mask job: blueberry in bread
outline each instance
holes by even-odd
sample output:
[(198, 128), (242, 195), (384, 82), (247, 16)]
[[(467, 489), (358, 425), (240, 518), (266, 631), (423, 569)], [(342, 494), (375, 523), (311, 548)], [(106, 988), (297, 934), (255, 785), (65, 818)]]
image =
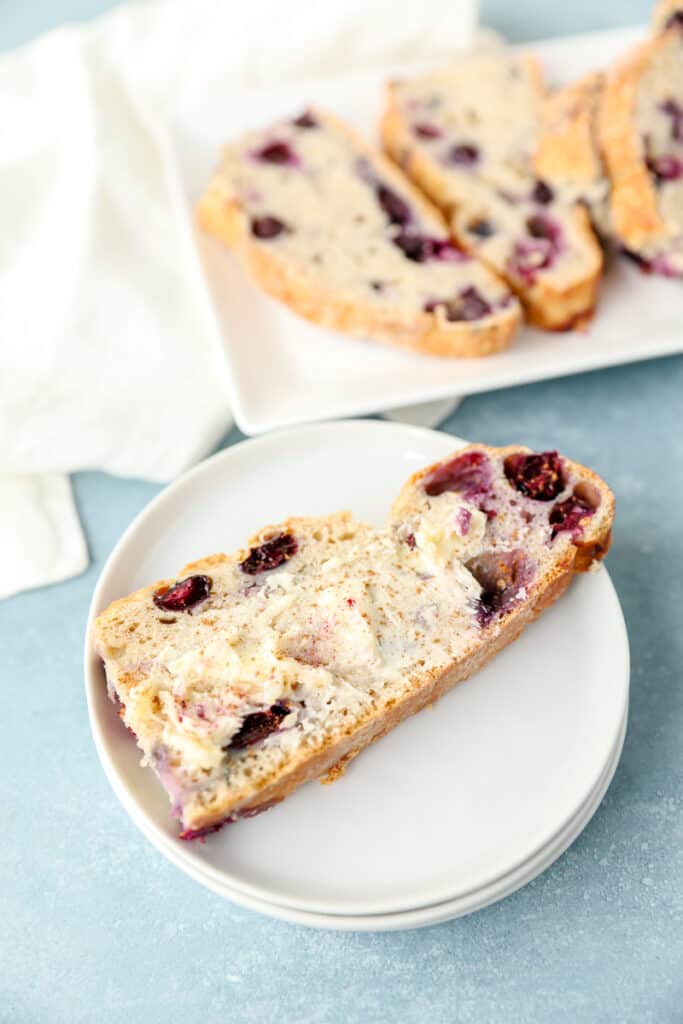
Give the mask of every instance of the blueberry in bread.
[(507, 347), (520, 321), (520, 307), (508, 287), (481, 263), (452, 241), (442, 217), (387, 159), (367, 145), (340, 121), (320, 110), (310, 110), (296, 118), (247, 135), (225, 148), (222, 162), (198, 206), (199, 225), (231, 246), (255, 281), (302, 316), (328, 328), (429, 353), (448, 356), (483, 356)]
[(615, 503), (608, 487), (589, 470), (555, 453), (472, 445), (412, 476), (397, 498), (386, 526), (380, 528), (355, 521), (348, 512), (317, 518), (293, 518), (260, 531), (235, 555), (214, 555), (184, 567), (176, 579), (162, 580), (113, 603), (95, 620), (93, 644), (104, 662), (110, 694), (143, 754), (170, 796), (173, 814), (180, 819), (182, 838), (191, 839), (274, 805), (307, 780), (336, 776), (360, 750), (473, 674), (562, 593), (575, 571), (587, 570), (607, 552)]
[(603, 259), (583, 206), (562, 202), (548, 182), (537, 177), (532, 163), (540, 129), (545, 91), (538, 63), (530, 56), (497, 55), (463, 60), (444, 71), (390, 84), (381, 129), (385, 149), (446, 215), (457, 241), (503, 277), (520, 298), (530, 321), (544, 328), (559, 330), (575, 326), (589, 318), (594, 308)]
[(610, 181), (609, 217), (612, 230), (621, 245), (644, 269), (672, 277), (683, 276), (683, 25), (673, 14), (663, 25), (670, 25), (627, 54), (607, 75), (598, 113), (599, 142)]

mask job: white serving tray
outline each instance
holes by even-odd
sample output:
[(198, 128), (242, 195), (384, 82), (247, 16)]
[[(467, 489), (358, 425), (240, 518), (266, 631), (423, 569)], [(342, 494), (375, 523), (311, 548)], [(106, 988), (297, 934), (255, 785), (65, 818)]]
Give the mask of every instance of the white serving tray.
[[(376, 412), (397, 406), (474, 393), (683, 351), (683, 289), (680, 282), (645, 276), (625, 259), (615, 261), (606, 275), (596, 318), (586, 331), (554, 334), (524, 327), (508, 351), (485, 359), (445, 359), (402, 352), (377, 343), (355, 340), (311, 325), (265, 295), (249, 281), (233, 257), (216, 241), (197, 236), (197, 248), (216, 329), (225, 353), (227, 387), (235, 420), (244, 433), (254, 434), (297, 423)], [(311, 101), (339, 113), (367, 136), (373, 138), (381, 107), (383, 82), (402, 68), (390, 67), (377, 71), (344, 75), (236, 97), (210, 93), (201, 97), (201, 104), (177, 114), (172, 140), (189, 218), (227, 137), (302, 109)], [(541, 58), (551, 84), (570, 81), (588, 70), (606, 65), (643, 35), (642, 29), (625, 29), (568, 37), (528, 45)]]

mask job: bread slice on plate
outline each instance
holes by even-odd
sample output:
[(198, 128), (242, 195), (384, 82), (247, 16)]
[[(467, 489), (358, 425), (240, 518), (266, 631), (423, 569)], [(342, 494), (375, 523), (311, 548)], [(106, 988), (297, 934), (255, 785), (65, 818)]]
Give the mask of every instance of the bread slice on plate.
[(672, 277), (683, 276), (683, 25), (680, 20), (668, 18), (663, 23), (671, 25), (631, 51), (607, 75), (598, 116), (599, 141), (611, 184), (609, 211), (611, 227), (620, 244), (646, 270)]
[(580, 205), (560, 201), (548, 183), (537, 177), (532, 163), (541, 127), (545, 90), (539, 66), (532, 56), (502, 54), (464, 59), (444, 71), (390, 83), (380, 130), (386, 151), (445, 214), (457, 241), (502, 276), (520, 298), (530, 321), (547, 329), (560, 330), (583, 324), (593, 314), (602, 267), (602, 252), (593, 234), (586, 210)]
[(306, 318), (327, 328), (357, 336), (377, 339), (421, 352), (447, 356), (485, 356), (507, 347), (522, 316), (512, 291), (484, 265), (452, 241), (443, 218), (386, 158), (371, 148), (343, 123), (321, 110), (308, 110), (299, 116), (246, 135), (225, 148), (221, 164), (197, 207), (200, 226), (232, 247), (254, 280), (269, 293)]
[(184, 840), (194, 838), (271, 807), (308, 779), (334, 779), (363, 748), (476, 672), (563, 592), (575, 571), (589, 570), (608, 550), (614, 509), (612, 492), (595, 473), (553, 452), (532, 453), (526, 448), (472, 445), (412, 476), (403, 489), (384, 528), (363, 524), (346, 512), (319, 518), (294, 518), (259, 531), (237, 554), (217, 554), (183, 567), (175, 579), (161, 580), (113, 603), (96, 619), (93, 640), (105, 667), (109, 692), (144, 756), (167, 791)]

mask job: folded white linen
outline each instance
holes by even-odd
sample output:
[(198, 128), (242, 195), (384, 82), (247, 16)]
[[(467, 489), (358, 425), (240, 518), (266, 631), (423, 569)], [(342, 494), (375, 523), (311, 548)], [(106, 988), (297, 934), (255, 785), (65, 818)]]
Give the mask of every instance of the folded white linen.
[[(170, 479), (208, 452), (230, 425), (220, 342), (196, 257), (169, 137), (171, 118), (190, 118), (209, 91), (234, 92), (381, 63), (444, 58), (471, 44), (476, 21), (475, 0), (431, 0), (397, 7), (393, 0), (283, 3), (278, 0), (217, 3), (213, 0), (152, 0), (124, 4), (89, 24), (57, 30), (0, 60), (0, 337), (0, 471), (8, 521), (22, 527), (16, 537), (0, 532), (0, 559), (14, 558), (14, 591), (83, 570), (86, 545), (76, 542), (68, 482), (52, 475), (89, 467), (159, 481)], [(17, 483), (16, 474), (39, 476)]]

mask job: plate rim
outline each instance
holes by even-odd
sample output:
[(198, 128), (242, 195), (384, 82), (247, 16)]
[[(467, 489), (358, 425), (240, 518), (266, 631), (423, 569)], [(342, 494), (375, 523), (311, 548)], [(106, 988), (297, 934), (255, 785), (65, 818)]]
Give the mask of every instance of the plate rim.
[[(117, 798), (139, 829), (163, 854), (167, 854), (166, 844), (173, 844), (174, 856), (168, 858), (193, 878), (197, 872), (203, 874), (206, 883), (213, 881), (211, 888), (226, 886), (248, 898), (306, 913), (336, 916), (407, 913), (416, 905), (399, 906), (392, 910), (334, 909), (340, 905), (334, 900), (313, 900), (317, 906), (303, 906), (295, 897), (269, 901), (261, 886), (237, 882), (231, 877), (231, 883), (225, 882), (226, 873), (206, 862), (197, 868), (198, 859), (185, 855), (175, 848), (174, 841), (152, 820), (138, 803), (133, 791), (120, 777), (113, 758), (109, 753), (104, 724), (100, 722), (95, 702), (96, 688), (102, 684), (98, 660), (92, 648), (92, 622), (103, 606), (102, 593), (108, 582), (108, 577), (128, 541), (163, 504), (172, 500), (176, 491), (187, 486), (196, 477), (211, 472), (217, 463), (231, 460), (238, 449), (268, 447), (292, 436), (314, 435), (320, 445), (320, 434), (341, 432), (366, 434), (367, 430), (400, 435), (406, 445), (411, 438), (433, 442), (435, 438), (456, 450), (467, 442), (462, 439), (441, 431), (380, 420), (335, 420), (291, 428), (261, 437), (251, 438), (221, 450), (195, 466), (161, 491), (135, 516), (111, 551), (103, 566), (93, 592), (87, 620), (84, 654), (85, 686), (90, 728), (100, 761)], [(601, 567), (619, 620), (621, 641), (619, 649), (623, 658), (624, 679), (623, 692), (623, 715), (628, 710), (630, 657), (627, 629), (617, 593), (606, 569)], [(528, 852), (522, 860), (528, 859), (550, 842), (555, 834), (565, 826), (563, 822), (551, 836)], [(524, 861), (519, 861), (501, 874), (506, 876)], [(611, 740), (612, 745), (621, 725), (619, 718)], [(581, 800), (570, 812), (570, 819), (582, 804)], [(464, 890), (451, 899), (461, 899), (468, 894)], [(488, 879), (485, 885), (494, 884), (499, 875)], [(440, 905), (452, 898), (447, 896), (436, 901)], [(479, 891), (483, 886), (479, 885), (468, 891)]]

